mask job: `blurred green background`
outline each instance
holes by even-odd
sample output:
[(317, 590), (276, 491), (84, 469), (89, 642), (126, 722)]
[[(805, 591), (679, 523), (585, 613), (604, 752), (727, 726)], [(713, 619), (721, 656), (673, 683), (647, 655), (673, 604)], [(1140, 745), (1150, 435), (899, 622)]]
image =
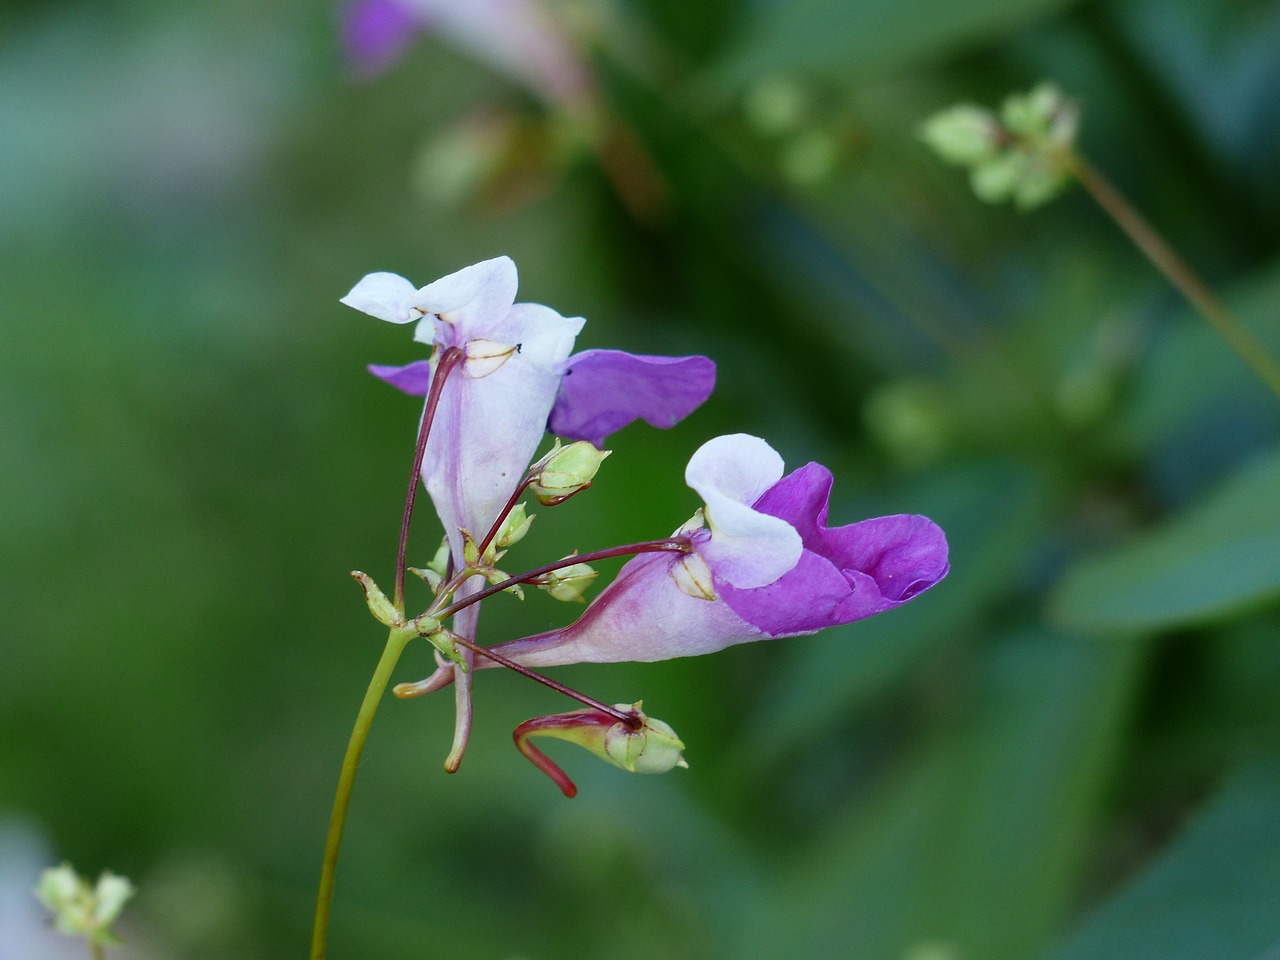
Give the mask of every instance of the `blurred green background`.
[[(893, 512), (928, 513), (949, 533), (953, 574), (903, 610), (827, 633), (663, 664), (565, 668), (556, 677), (608, 702), (639, 700), (684, 737), (691, 770), (643, 779), (551, 747), (582, 791), (568, 802), (511, 747), (513, 725), (568, 702), (498, 670), (479, 678), (474, 742), (459, 775), (441, 772), (453, 725), (451, 696), (384, 704), (362, 764), (338, 878), (330, 956), (337, 958), (865, 958), (875, 960), (1261, 959), (1280, 955), (1280, 407), (1078, 190), (1031, 216), (982, 205), (917, 139), (921, 119), (962, 99), (989, 104), (1050, 77), (1082, 103), (1082, 145), (1274, 350), (1280, 345), (1280, 4), (1271, 0), (846, 0), (643, 0), (545, 5), (592, 80), (596, 127), (447, 35), (426, 36), (380, 77), (359, 79), (343, 60), (335, 6), (237, 1), (215, 4), (15, 2), (0, 8), (0, 786), (0, 958), (42, 960), (64, 955), (24, 939), (39, 861), (123, 872), (139, 883), (119, 957), (199, 960), (304, 956), (327, 818), (345, 739), (383, 638), (346, 573), (357, 567), (388, 583), (418, 404), (370, 378), (363, 365), (419, 358), (406, 334), (336, 302), (367, 271), (394, 270), (421, 284), (483, 258), (509, 253), (521, 268), (521, 297), (589, 318), (578, 346), (711, 355), (721, 371), (712, 401), (672, 432), (628, 427), (591, 493), (543, 516), (506, 566), (670, 533), (697, 505), (681, 478), (686, 457), (710, 435), (741, 430), (769, 438), (793, 467), (816, 458), (836, 472), (833, 523)], [(565, 622), (573, 613), (540, 595), (486, 604), (481, 639), (491, 643)], [(415, 680), (432, 668), (426, 645), (407, 654), (396, 679)], [(421, 513), (413, 558), (425, 563), (439, 532)]]

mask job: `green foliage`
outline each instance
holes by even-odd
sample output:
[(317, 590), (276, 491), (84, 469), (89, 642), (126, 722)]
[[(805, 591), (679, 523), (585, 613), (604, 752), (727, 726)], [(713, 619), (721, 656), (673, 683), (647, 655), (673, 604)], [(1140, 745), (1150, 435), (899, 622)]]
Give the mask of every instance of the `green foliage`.
[(1280, 595), (1280, 453), (1271, 452), (1237, 472), (1202, 502), (1196, 503), (1165, 524), (1108, 554), (1084, 558), (1068, 572), (1052, 601), (1057, 619), (1080, 630), (1147, 631), (1227, 616)]
[(1275, 897), (1280, 885), (1280, 836), (1275, 829), (1276, 810), (1280, 800), (1280, 770), (1273, 756), (1248, 763), (1231, 778), (1159, 859), (1090, 916), (1068, 943), (1046, 955), (1046, 960), (1084, 960), (1104, 956), (1122, 956), (1136, 960), (1192, 960), (1205, 957), (1267, 959), (1280, 950), (1275, 917)]

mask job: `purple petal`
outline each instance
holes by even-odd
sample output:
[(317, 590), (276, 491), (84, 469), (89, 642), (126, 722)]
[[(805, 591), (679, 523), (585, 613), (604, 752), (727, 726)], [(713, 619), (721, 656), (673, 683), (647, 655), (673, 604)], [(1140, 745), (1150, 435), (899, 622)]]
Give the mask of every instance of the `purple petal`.
[(755, 509), (788, 520), (800, 534), (806, 550), (797, 567), (771, 586), (744, 591), (717, 580), (717, 593), (738, 615), (772, 636), (792, 635), (859, 620), (898, 606), (941, 580), (948, 573), (947, 546), (942, 530), (924, 516), (904, 515), (877, 518), (832, 529), (825, 528), (832, 477), (826, 468), (813, 462), (778, 482), (755, 502)]
[(784, 519), (792, 525), (800, 535), (806, 550), (823, 553), (825, 528), (828, 512), (828, 502), (833, 483), (833, 476), (826, 467), (815, 462), (811, 462), (776, 482), (752, 504), (757, 511)]
[(369, 372), (410, 396), (424, 397), (428, 394), (431, 380), (431, 361), (426, 360), (413, 362), (403, 367), (372, 365), (368, 367)]
[(773, 583), (759, 588), (743, 590), (717, 579), (715, 585), (719, 598), (744, 620), (772, 637), (789, 636), (808, 633), (846, 621), (840, 620), (838, 612), (850, 596), (850, 582), (831, 562), (815, 553), (805, 550), (797, 564), (789, 572)]
[(715, 364), (702, 356), (675, 357), (641, 356), (615, 350), (587, 350), (568, 358), (564, 366), (564, 374), (549, 422), (551, 432), (566, 439), (588, 440), (600, 448), (607, 436), (637, 419), (643, 419), (652, 426), (666, 428), (673, 426), (706, 400), (714, 386)]
[(374, 77), (388, 69), (404, 52), (422, 28), (418, 17), (402, 3), (395, 0), (355, 0), (345, 8), (342, 20), (342, 43), (348, 60), (363, 77)]
[(829, 555), (843, 569), (860, 571), (873, 580), (881, 594), (894, 605), (910, 599), (941, 580), (949, 570), (947, 544), (942, 530), (928, 518), (916, 515), (897, 515), (871, 519), (826, 531)]

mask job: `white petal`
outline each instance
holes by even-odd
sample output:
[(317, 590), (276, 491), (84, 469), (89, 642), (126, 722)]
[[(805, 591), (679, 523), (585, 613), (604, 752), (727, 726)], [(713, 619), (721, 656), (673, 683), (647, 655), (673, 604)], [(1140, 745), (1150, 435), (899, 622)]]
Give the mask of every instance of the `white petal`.
[(415, 321), (422, 315), (412, 308), (412, 298), (418, 293), (411, 282), (398, 275), (386, 272), (379, 272), (365, 275), (340, 302), (382, 320), (398, 324), (403, 324)]
[(412, 304), (424, 313), (438, 314), (447, 321), (467, 326), (467, 330), (459, 332), (466, 337), (494, 337), (490, 325), (501, 321), (514, 301), (518, 283), (517, 267), (510, 258), (504, 256), (469, 266), (423, 287), (413, 295)]
[(691, 457), (686, 470), (686, 483), (705, 498), (708, 489), (718, 491), (721, 495), (749, 505), (782, 477), (785, 467), (781, 456), (763, 439), (745, 434), (734, 434), (717, 437), (704, 443)]
[(539, 304), (521, 303), (512, 306), (500, 324), (495, 326), (490, 338), (500, 342), (518, 344), (521, 360), (548, 370), (556, 368), (557, 381), (560, 375), (557, 365), (568, 357), (572, 351), (576, 336), (586, 322), (581, 317), (563, 317), (553, 309)]
[(784, 520), (758, 512), (750, 505), (781, 477), (784, 469), (782, 458), (764, 440), (748, 435), (738, 434), (715, 438), (702, 446), (691, 459), (686, 471), (686, 482), (704, 498), (706, 522), (712, 531), (712, 538), (698, 549), (717, 575), (734, 586), (746, 589), (763, 586), (773, 582), (793, 568), (801, 557), (802, 541), (796, 530)]

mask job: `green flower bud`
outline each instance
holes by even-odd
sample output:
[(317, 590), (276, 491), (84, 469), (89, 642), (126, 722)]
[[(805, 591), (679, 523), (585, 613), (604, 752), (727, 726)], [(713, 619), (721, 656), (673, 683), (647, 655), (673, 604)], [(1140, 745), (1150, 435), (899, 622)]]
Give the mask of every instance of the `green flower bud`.
[(551, 452), (536, 465), (538, 471), (529, 489), (543, 505), (551, 506), (561, 503), (580, 491), (589, 487), (602, 462), (612, 452), (599, 450), (588, 441), (578, 441), (562, 448), (557, 441)]
[(775, 74), (759, 80), (752, 85), (743, 103), (743, 110), (749, 124), (759, 133), (766, 136), (776, 136), (795, 130), (802, 124), (809, 109), (810, 96), (800, 82), (793, 78)]
[(474, 568), (479, 566), (480, 560), (479, 546), (468, 530), (460, 530), (463, 537), (463, 562), (468, 567)]
[[(623, 722), (614, 723), (605, 733), (604, 744), (605, 759), (630, 772), (653, 774), (666, 772), (676, 767), (688, 768), (682, 754), (685, 746), (669, 725), (658, 719), (645, 716), (640, 709), (642, 702), (638, 702), (629, 707), (639, 718), (642, 725), (636, 729)], [(626, 705), (618, 704), (617, 709), (629, 709)]]
[(433, 618), (423, 616), (413, 622), (419, 636), (426, 638), (443, 656), (461, 668), (465, 672), (467, 668), (463, 648), (455, 642), (457, 635), (448, 629), (440, 625), (438, 621)]
[(500, 548), (506, 548), (522, 540), (529, 530), (532, 522), (537, 515), (526, 515), (526, 508), (524, 503), (518, 503), (508, 514), (494, 540), (495, 545)]
[(1038, 85), (1025, 94), (1015, 94), (1008, 97), (1001, 108), (1001, 121), (1012, 134), (1034, 140), (1043, 140), (1047, 138), (1055, 117), (1066, 105), (1065, 99), (1054, 84), (1046, 82)]
[[(490, 567), (484, 574), (486, 581), (492, 585), (496, 585), (510, 579), (510, 575), (496, 568)], [(518, 583), (505, 588), (504, 592), (513, 594), (520, 600), (524, 601), (524, 593), (522, 585)]]
[(432, 591), (437, 593), (444, 580), (443, 576), (435, 570), (430, 568), (425, 568), (407, 567), (406, 571), (413, 574), (421, 579), (428, 584)]
[(995, 156), (1002, 137), (1000, 126), (994, 115), (989, 111), (973, 105), (961, 104), (937, 113), (926, 120), (919, 131), (920, 138), (945, 161), (957, 165), (970, 165)]
[(94, 888), (78, 875), (70, 865), (65, 863), (59, 867), (46, 869), (42, 874), (33, 893), (51, 911), (54, 927), (61, 933), (84, 937), (94, 944), (113, 944), (119, 941), (109, 928), (118, 918), (126, 902), (133, 896), (135, 889), (126, 878), (107, 872), (103, 873)]
[(434, 556), (427, 566), (431, 570), (443, 577), (447, 573), (450, 557), (450, 547), (447, 537), (442, 539), (441, 543)]
[(555, 599), (567, 602), (585, 603), (584, 594), (599, 573), (586, 563), (576, 563), (547, 574), (536, 584)]
[(535, 737), (547, 737), (575, 743), (614, 765), (633, 773), (664, 773), (676, 767), (688, 767), (682, 755), (684, 745), (666, 723), (646, 716), (641, 710), (641, 701), (631, 705), (619, 704), (613, 708), (627, 714), (629, 719), (623, 720), (594, 708), (527, 720), (516, 728), (513, 738), (521, 752), (556, 783), (568, 797), (576, 796), (576, 787), (560, 768), (528, 741)]
[(352, 571), (351, 576), (359, 582), (364, 592), (367, 604), (374, 617), (382, 624), (389, 627), (395, 626), (403, 622), (402, 616), (373, 580), (366, 574), (360, 571)]

